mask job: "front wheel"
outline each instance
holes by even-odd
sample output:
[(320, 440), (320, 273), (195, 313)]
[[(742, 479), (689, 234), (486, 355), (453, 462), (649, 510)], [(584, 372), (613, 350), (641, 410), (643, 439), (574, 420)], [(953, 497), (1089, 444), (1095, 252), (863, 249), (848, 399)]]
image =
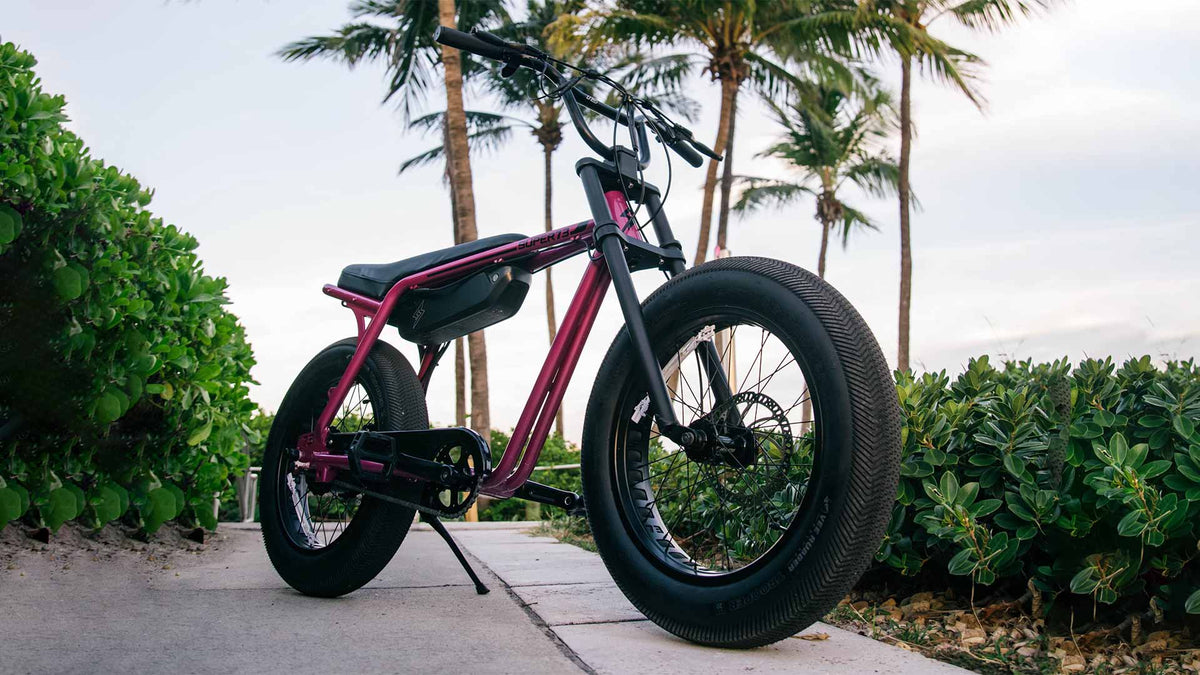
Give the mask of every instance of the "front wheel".
[[(680, 423), (704, 430), (710, 443), (686, 451), (659, 434), (650, 414), (647, 390), (626, 331), (619, 333), (600, 368), (585, 419), (582, 471), (588, 517), (599, 552), (621, 590), (648, 618), (672, 633), (697, 643), (728, 647), (755, 647), (789, 637), (822, 617), (850, 590), (870, 561), (879, 544), (894, 501), (900, 453), (899, 410), (894, 384), (877, 342), (854, 308), (828, 284), (796, 266), (766, 258), (726, 258), (697, 267), (671, 280), (645, 301), (643, 308), (650, 337)], [(718, 395), (702, 355), (714, 346), (733, 396)]]

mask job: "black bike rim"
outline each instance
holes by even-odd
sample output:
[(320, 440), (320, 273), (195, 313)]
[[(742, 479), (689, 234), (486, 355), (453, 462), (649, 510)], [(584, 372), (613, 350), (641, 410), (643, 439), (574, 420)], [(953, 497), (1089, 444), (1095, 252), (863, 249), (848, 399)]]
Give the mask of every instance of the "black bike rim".
[[(284, 530), (293, 546), (301, 550), (316, 552), (333, 545), (342, 537), (363, 510), (363, 495), (340, 487), (315, 485), (312, 470), (296, 469), (296, 440), (300, 435), (315, 430), (316, 421), (325, 404), (326, 396), (319, 396), (319, 401), (311, 406), (302, 423), (298, 423), (288, 434), (287, 448), (279, 457), (277, 504)], [(361, 378), (351, 387), (331, 426), (331, 432), (351, 432), (376, 429), (376, 412), (372, 403), (372, 398)], [(336, 379), (320, 390), (326, 392), (336, 385)]]
[[(644, 388), (633, 376), (617, 401), (612, 479), (615, 497), (624, 525), (647, 559), (670, 575), (690, 583), (717, 584), (733, 583), (761, 569), (777, 556), (792, 533), (810, 519), (813, 488), (820, 478), (823, 457), (820, 398), (798, 345), (790, 342), (772, 320), (746, 308), (726, 307), (693, 320), (657, 342), (668, 348), (655, 350), (664, 366), (694, 337), (711, 328), (715, 335), (728, 328), (734, 337), (728, 344), (747, 336), (747, 326), (768, 333), (786, 353), (784, 366), (794, 368), (803, 380), (804, 392), (777, 407), (790, 413), (801, 409), (805, 398), (811, 402), (811, 413), (805, 419), (785, 417), (789, 423), (809, 423), (805, 434), (795, 434), (791, 453), (803, 452), (802, 442), (808, 449), (809, 463), (803, 485), (797, 485), (791, 476), (786, 483), (795, 492), (785, 512), (777, 504), (773, 513), (760, 519), (771, 524), (778, 535), (762, 539), (752, 558), (747, 560), (726, 547), (739, 531), (735, 531), (730, 520), (731, 495), (719, 493), (717, 468), (695, 462), (651, 427), (648, 413), (637, 421), (637, 409), (648, 403)], [(715, 511), (724, 512), (725, 522), (714, 521), (706, 534), (698, 526), (679, 532), (679, 521), (695, 515), (695, 498), (706, 482), (709, 492), (718, 492)], [(675, 388), (667, 387), (681, 424), (710, 410), (690, 410), (687, 404), (679, 408), (679, 398), (694, 394), (704, 399), (705, 392), (690, 391), (682, 374)], [(674, 473), (685, 473), (689, 484), (671, 494), (661, 493), (662, 464), (675, 466)], [(752, 390), (758, 365), (753, 363), (734, 388), (735, 398)], [(704, 556), (704, 536), (720, 542), (720, 549)], [(762, 502), (764, 494), (747, 484), (747, 493)], [(663, 456), (654, 456), (654, 440), (666, 448)], [(700, 367), (699, 357), (689, 355), (693, 372)], [(690, 516), (681, 516), (685, 508), (692, 508)], [(672, 499), (680, 502), (674, 506), (665, 502)], [(764, 375), (773, 368), (767, 365)]]

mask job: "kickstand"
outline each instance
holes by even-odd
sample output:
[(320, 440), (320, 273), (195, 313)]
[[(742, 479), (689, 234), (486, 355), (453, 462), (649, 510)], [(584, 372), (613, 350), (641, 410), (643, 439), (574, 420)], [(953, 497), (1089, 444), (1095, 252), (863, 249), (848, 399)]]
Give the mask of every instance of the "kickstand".
[(422, 513), (421, 520), (427, 523), (442, 537), (453, 552), (464, 569), (475, 585), (477, 593), (481, 595), (489, 593), (489, 590), (481, 581), (443, 524), (437, 517)]

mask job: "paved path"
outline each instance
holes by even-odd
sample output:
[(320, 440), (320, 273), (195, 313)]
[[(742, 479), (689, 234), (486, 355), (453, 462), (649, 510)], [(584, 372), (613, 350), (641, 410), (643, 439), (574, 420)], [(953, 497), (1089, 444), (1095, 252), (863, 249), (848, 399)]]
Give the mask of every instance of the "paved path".
[(741, 673), (867, 673), (955, 675), (969, 672), (838, 628), (818, 623), (801, 634), (826, 633), (830, 639), (815, 641), (793, 638), (756, 650), (722, 650), (692, 645), (658, 628), (633, 607), (615, 585), (598, 555), (548, 538), (531, 537), (517, 529), (497, 530), (470, 529), (453, 531), (454, 537), (508, 587), (588, 669), (598, 673), (653, 673), (657, 675)]
[(678, 640), (644, 619), (615, 588), (598, 556), (551, 539), (529, 537), (516, 526), (455, 526), (454, 533), (494, 592), (478, 597), (444, 543), (424, 526), (415, 527), (393, 562), (368, 586), (342, 599), (322, 600), (303, 597), (284, 585), (270, 567), (257, 530), (224, 524), (221, 548), (164, 569), (150, 562), (134, 565), (72, 559), (68, 570), (43, 554), (23, 554), (12, 570), (0, 570), (0, 672), (344, 673), (353, 672), (488, 673), (719, 673), (730, 672), (849, 673), (959, 673), (966, 672), (823, 624), (808, 630), (831, 634), (827, 641), (791, 639), (756, 651), (730, 651), (701, 648)]

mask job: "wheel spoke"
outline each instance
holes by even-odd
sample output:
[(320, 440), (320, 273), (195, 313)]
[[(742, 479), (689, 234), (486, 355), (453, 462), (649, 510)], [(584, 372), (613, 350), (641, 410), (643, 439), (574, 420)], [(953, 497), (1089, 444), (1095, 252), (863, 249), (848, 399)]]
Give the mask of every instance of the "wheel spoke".
[[(280, 499), (291, 503), (285, 510), (285, 526), (296, 545), (309, 549), (321, 549), (334, 543), (343, 534), (361, 506), (361, 494), (343, 492), (340, 488), (325, 490), (320, 494), (315, 494), (311, 483), (312, 472), (296, 469), (294, 460), (282, 455), (279, 474), (281, 484)], [(361, 383), (356, 382), (350, 389), (331, 426), (344, 433), (353, 433), (374, 424), (374, 411), (368, 393)], [(301, 434), (315, 431), (317, 415), (324, 406), (324, 398), (320, 403), (314, 402), (306, 425), (297, 425), (292, 438), (298, 438)], [(331, 389), (337, 382), (332, 382), (323, 392)]]
[[(723, 332), (721, 349), (709, 352), (718, 363), (709, 365), (710, 357), (696, 349), (686, 352), (680, 346), (670, 362), (676, 374), (668, 380), (668, 394), (684, 425), (703, 422), (709, 444), (694, 448), (667, 450), (659, 433), (625, 434), (629, 448), (639, 447), (637, 455), (625, 454), (628, 470), (617, 469), (617, 481), (636, 481), (638, 489), (620, 490), (636, 503), (629, 515), (646, 530), (642, 538), (662, 553), (662, 560), (689, 575), (716, 575), (732, 573), (754, 565), (775, 546), (800, 510), (815, 451), (813, 434), (792, 440), (797, 424), (789, 415), (812, 398), (796, 355), (771, 331), (757, 323), (707, 315), (692, 328), (680, 327), (674, 345), (683, 345), (712, 327)], [(755, 353), (741, 355), (745, 370), (731, 380), (733, 400), (717, 402), (714, 385), (719, 367), (723, 371), (737, 356), (739, 346)], [(636, 424), (630, 417), (622, 415), (621, 424)], [(635, 410), (638, 406), (621, 404), (621, 410)], [(759, 330), (757, 345), (751, 332)], [(739, 311), (727, 310), (734, 317)]]

